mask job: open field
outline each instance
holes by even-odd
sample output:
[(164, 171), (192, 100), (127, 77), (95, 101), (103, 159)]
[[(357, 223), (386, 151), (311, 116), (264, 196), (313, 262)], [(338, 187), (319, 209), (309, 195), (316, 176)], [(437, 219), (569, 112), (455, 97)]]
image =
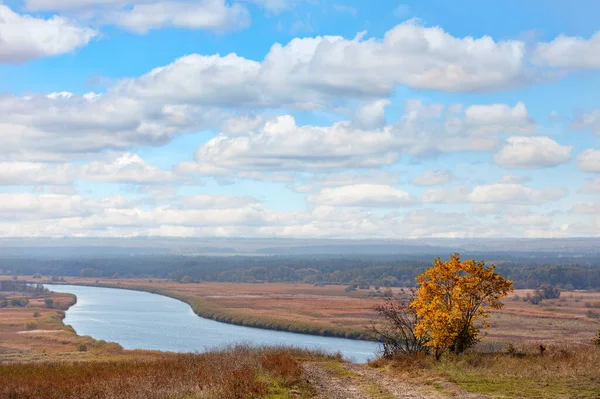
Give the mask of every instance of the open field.
[[(275, 283), (254, 284), (250, 283), (227, 283), (209, 282), (184, 284), (170, 280), (66, 278), (66, 282), (72, 284), (101, 285), (145, 290), (171, 296), (188, 302), (199, 315), (230, 323), (299, 332), (355, 338), (364, 337), (364, 327), (377, 318), (372, 307), (380, 302), (373, 289), (346, 292), (343, 285), (328, 285), (321, 287), (309, 284)], [(540, 341), (587, 343), (595, 334), (600, 324), (600, 319), (588, 316), (600, 312), (600, 292), (563, 292), (559, 299), (545, 300), (537, 306), (522, 300), (532, 290), (517, 290), (504, 301), (506, 308), (492, 313), (486, 342), (536, 343)], [(19, 279), (33, 281), (30, 276), (24, 276)]]

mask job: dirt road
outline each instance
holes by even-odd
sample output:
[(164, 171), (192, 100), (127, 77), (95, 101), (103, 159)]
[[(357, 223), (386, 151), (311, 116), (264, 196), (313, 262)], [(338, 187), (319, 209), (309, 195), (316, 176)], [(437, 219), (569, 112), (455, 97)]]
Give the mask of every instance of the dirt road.
[(458, 387), (445, 383), (437, 387), (421, 386), (413, 384), (395, 377), (387, 371), (357, 364), (331, 362), (305, 362), (303, 366), (306, 379), (315, 389), (317, 393), (314, 399), (443, 399), (447, 399), (448, 395), (468, 399), (486, 399), (485, 396), (471, 394), (461, 391)]

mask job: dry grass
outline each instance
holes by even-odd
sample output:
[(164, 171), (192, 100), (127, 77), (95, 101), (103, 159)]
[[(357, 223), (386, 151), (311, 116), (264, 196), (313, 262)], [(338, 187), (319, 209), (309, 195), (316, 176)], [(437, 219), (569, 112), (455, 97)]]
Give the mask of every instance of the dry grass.
[(310, 395), (310, 387), (303, 383), (301, 368), (296, 358), (321, 358), (321, 354), (286, 348), (258, 348), (238, 345), (224, 350), (201, 354), (156, 354), (152, 357), (110, 360), (91, 362), (64, 362), (21, 363), (0, 365), (0, 398), (23, 399), (104, 398), (119, 399), (200, 398), (249, 398), (284, 397), (285, 392), (294, 391), (299, 394)]
[(530, 346), (494, 352), (471, 351), (459, 356), (445, 355), (440, 362), (421, 356), (402, 356), (392, 360), (378, 360), (369, 364), (373, 367), (385, 367), (395, 374), (419, 384), (439, 387), (443, 390), (450, 381), (466, 391), (490, 396), (491, 398), (588, 399), (596, 399), (600, 397), (600, 350), (589, 345), (548, 345), (542, 356), (536, 346)]

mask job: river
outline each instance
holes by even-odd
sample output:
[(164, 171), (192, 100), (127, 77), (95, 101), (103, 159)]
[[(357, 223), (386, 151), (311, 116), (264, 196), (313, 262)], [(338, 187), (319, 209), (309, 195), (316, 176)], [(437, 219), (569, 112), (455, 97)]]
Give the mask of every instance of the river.
[(67, 285), (53, 285), (48, 287), (53, 291), (63, 293), (71, 293), (77, 296), (77, 303), (66, 311), (65, 324), (72, 326), (79, 335), (92, 337), (96, 339), (118, 343), (126, 349), (142, 349), (178, 352), (202, 352), (236, 343), (247, 343), (255, 345), (289, 345), (333, 352), (341, 352), (345, 359), (361, 364), (374, 357), (378, 344), (372, 342), (284, 332), (226, 324), (197, 316), (188, 304), (172, 298), (150, 293), (121, 289)]

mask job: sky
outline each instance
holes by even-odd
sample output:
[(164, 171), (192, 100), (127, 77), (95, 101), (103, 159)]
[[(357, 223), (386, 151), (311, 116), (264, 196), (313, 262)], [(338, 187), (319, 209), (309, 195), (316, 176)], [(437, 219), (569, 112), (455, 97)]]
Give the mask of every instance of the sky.
[(236, 0), (0, 0), (0, 237), (257, 237), (324, 238), (521, 237), (600, 237), (600, 14), (600, 1), (581, 0), (576, 3), (556, 0), (490, 1)]

